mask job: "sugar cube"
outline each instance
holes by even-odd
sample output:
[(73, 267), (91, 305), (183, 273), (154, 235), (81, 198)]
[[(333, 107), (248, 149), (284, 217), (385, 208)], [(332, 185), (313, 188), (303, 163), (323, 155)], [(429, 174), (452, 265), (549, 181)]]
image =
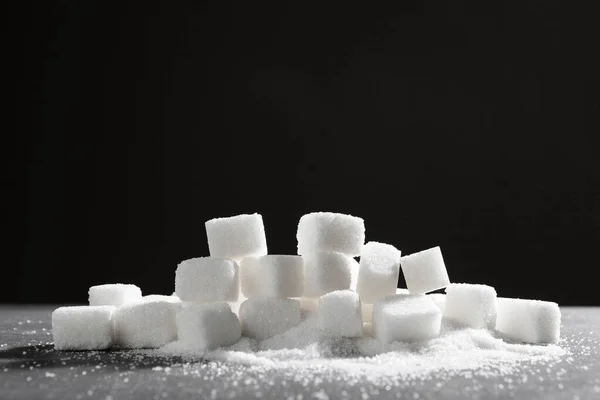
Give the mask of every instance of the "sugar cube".
[(267, 254), (267, 245), (263, 220), (260, 214), (255, 213), (253, 214), (244, 214), (231, 217), (221, 218), (217, 218), (206, 221), (205, 225), (208, 241), (210, 256), (215, 257), (229, 259), (239, 262), (245, 257), (252, 256), (261, 256)]
[(304, 265), (304, 296), (309, 297), (317, 297), (329, 292), (336, 290), (340, 290), (349, 289), (351, 284), (351, 276), (353, 264), (357, 264), (356, 260), (341, 253), (333, 252), (319, 252), (315, 253), (308, 253), (303, 255)]
[(433, 338), (439, 335), (441, 324), (442, 313), (429, 297), (422, 295), (392, 295), (377, 300), (373, 307), (372, 324), (373, 336), (383, 344), (387, 344), (396, 341), (418, 341)]
[(466, 326), (473, 328), (486, 328), (494, 329), (496, 321), (496, 302), (497, 296), (494, 288), (486, 285), (472, 284), (450, 284), (446, 289), (445, 309), (443, 313), (443, 316), (460, 324)]
[(285, 298), (286, 297), (299, 297), (303, 295), (304, 281), (303, 260), (301, 256), (291, 255), (267, 255), (259, 257), (247, 257), (242, 260), (240, 268), (241, 284), (241, 290), (244, 296), (248, 298), (256, 296), (273, 297)]
[(401, 252), (391, 245), (377, 242), (368, 242), (364, 247), (361, 255), (357, 286), (357, 291), (360, 295), (362, 301), (366, 303), (372, 303), (379, 298), (394, 294), (398, 284)]
[(116, 309), (114, 313), (115, 333), (117, 343), (121, 346), (127, 348), (151, 348), (160, 347), (176, 339), (177, 335), (175, 316), (179, 305), (170, 301), (158, 300), (143, 300), (139, 302), (126, 304)]
[(99, 306), (104, 305), (117, 306), (141, 300), (142, 294), (140, 288), (132, 284), (122, 284), (119, 283), (115, 284), (106, 284), (93, 286), (89, 288), (89, 306)]
[(219, 347), (233, 345), (241, 338), (241, 328), (238, 318), (232, 311), (229, 305), (224, 302), (213, 302), (211, 303), (184, 303), (177, 313), (176, 318), (178, 337), (179, 341), (191, 347), (201, 349), (214, 349)]
[(446, 295), (442, 293), (434, 293), (426, 295), (434, 302), (434, 303), (440, 310), (443, 314), (444, 314), (446, 303)]
[(58, 308), (52, 312), (52, 328), (55, 350), (95, 350), (106, 349), (112, 346), (114, 342), (113, 319), (114, 306), (71, 306)]
[(406, 281), (407, 287), (411, 294), (422, 294), (444, 288), (450, 284), (448, 275), (441, 251), (440, 247), (435, 247), (405, 256), (400, 259), (401, 267)]
[(202, 257), (198, 258), (194, 258), (183, 261), (177, 266), (175, 281), (175, 291), (178, 297), (183, 301), (205, 302), (216, 301), (236, 301), (239, 293), (239, 268), (237, 263), (231, 260), (212, 257)]
[(265, 339), (288, 330), (300, 323), (300, 304), (298, 300), (267, 297), (252, 297), (245, 301), (240, 308), (240, 320), (242, 328), (242, 335), (260, 340)]
[(345, 337), (361, 337), (363, 333), (363, 325), (361, 313), (361, 304), (358, 293), (348, 290), (341, 290), (328, 293), (320, 297), (318, 304), (318, 315), (321, 328), (327, 335)]
[(558, 343), (560, 336), (561, 314), (558, 304), (553, 302), (510, 298), (497, 298), (497, 309), (496, 330), (509, 339), (533, 344)]
[[(368, 303), (362, 302), (362, 297), (361, 300), (361, 313), (363, 321), (363, 323), (371, 323), (372, 321), (373, 305), (372, 303)], [(395, 292), (395, 294), (409, 294), (408, 290), (404, 288), (397, 288)]]
[(365, 232), (364, 219), (357, 217), (338, 213), (324, 212), (317, 212), (304, 215), (300, 218), (297, 231), (298, 249), (298, 254), (305, 255), (303, 254), (318, 252), (339, 252), (352, 257), (358, 256), (361, 254), (365, 239)]

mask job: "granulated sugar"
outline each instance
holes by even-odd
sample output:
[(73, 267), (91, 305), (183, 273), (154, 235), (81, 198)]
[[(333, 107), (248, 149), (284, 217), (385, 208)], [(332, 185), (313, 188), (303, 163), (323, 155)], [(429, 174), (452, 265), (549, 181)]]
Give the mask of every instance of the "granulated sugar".
[(377, 386), (403, 386), (411, 381), (446, 378), (457, 376), (470, 377), (476, 370), (479, 377), (495, 377), (513, 374), (525, 365), (539, 364), (550, 365), (566, 355), (567, 351), (557, 345), (539, 346), (507, 343), (484, 329), (459, 329), (444, 321), (440, 337), (426, 341), (414, 343), (395, 342), (383, 347), (377, 340), (367, 337), (354, 339), (346, 338), (326, 338), (318, 328), (317, 319), (311, 315), (298, 326), (284, 333), (259, 342), (246, 338), (230, 347), (208, 352), (187, 347), (176, 341), (156, 351), (161, 354), (179, 356), (187, 362), (203, 359), (231, 365), (241, 364), (265, 371), (276, 371), (281, 374), (291, 370), (296, 374), (308, 376), (333, 374), (348, 382), (366, 381)]

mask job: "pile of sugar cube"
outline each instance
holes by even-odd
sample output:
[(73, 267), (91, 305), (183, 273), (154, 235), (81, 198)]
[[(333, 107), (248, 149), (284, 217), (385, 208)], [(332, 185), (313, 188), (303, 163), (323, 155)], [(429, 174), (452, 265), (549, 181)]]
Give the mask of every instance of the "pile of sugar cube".
[[(324, 336), (350, 338), (370, 336), (382, 343), (422, 341), (439, 336), (443, 318), (458, 326), (490, 330), (508, 340), (533, 344), (557, 343), (559, 339), (561, 314), (558, 305), (552, 302), (497, 297), (494, 287), (479, 284), (451, 283), (440, 248), (436, 247), (404, 256), (392, 245), (372, 241), (365, 244), (365, 227), (363, 218), (338, 213), (316, 212), (301, 216), (297, 230), (297, 255), (268, 255), (264, 224), (261, 214), (247, 214), (209, 220), (205, 223), (210, 256), (181, 261), (175, 272), (175, 292), (171, 295), (143, 295), (139, 287), (129, 284), (104, 284), (89, 288), (89, 306), (59, 307), (52, 315), (54, 345), (57, 350), (92, 350), (113, 348), (157, 348), (176, 341), (192, 348), (210, 350), (235, 344), (243, 337), (263, 340), (285, 332), (300, 324), (304, 315), (316, 317)], [(404, 275), (407, 289), (397, 289), (400, 270)]]

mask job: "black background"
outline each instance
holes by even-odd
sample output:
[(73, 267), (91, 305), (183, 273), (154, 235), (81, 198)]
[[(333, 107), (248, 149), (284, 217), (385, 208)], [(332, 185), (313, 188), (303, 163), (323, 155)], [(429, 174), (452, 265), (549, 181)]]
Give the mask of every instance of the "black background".
[(526, 1), (514, 6), (483, 2), (470, 7), (463, 2), (387, 2), (377, 5), (313, 6), (303, 2), (265, 6), (252, 1), (227, 4), (221, 2), (107, 3), (106, 2), (41, 2), (23, 14), (14, 37), (21, 52), (15, 100), (19, 106), (18, 144), (8, 171), (10, 188), (4, 198), (10, 236), (8, 251), (17, 256), (6, 263), (0, 302), (86, 302), (88, 286), (108, 282), (136, 283), (146, 293), (172, 293), (176, 264), (186, 258), (208, 255), (204, 222), (214, 217), (256, 212), (263, 214), (270, 253), (296, 253), (296, 225), (301, 215), (313, 211), (335, 211), (364, 217), (368, 239), (394, 244), (406, 254), (440, 244), (452, 281), (492, 284), (500, 295), (552, 300), (564, 305), (599, 305), (594, 276), (600, 265), (600, 169), (595, 142), (600, 132), (597, 13), (590, 9), (569, 9), (558, 1)]

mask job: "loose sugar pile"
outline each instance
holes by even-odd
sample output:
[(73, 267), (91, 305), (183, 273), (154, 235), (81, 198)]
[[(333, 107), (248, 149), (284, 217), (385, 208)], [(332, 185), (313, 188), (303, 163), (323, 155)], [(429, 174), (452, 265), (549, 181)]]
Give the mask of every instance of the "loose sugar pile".
[[(372, 384), (396, 387), (406, 381), (437, 379), (458, 375), (467, 377), (476, 369), (479, 376), (515, 373), (525, 365), (552, 365), (568, 353), (559, 346), (561, 315), (557, 303), (498, 297), (494, 288), (483, 284), (451, 283), (440, 247), (435, 247), (404, 256), (394, 245), (370, 241), (365, 244), (365, 227), (362, 218), (337, 213), (310, 213), (300, 219), (297, 232), (298, 255), (268, 255), (265, 231), (261, 215), (255, 214), (215, 219), (205, 222), (210, 256), (185, 260), (178, 265), (175, 274), (175, 292), (172, 296), (143, 295), (136, 285), (108, 284), (93, 286), (89, 291), (89, 306), (62, 307), (54, 311), (52, 318), (54, 345), (57, 350), (152, 349), (135, 351), (142, 355), (178, 359), (185, 365), (209, 361), (215, 366), (244, 365), (257, 371), (304, 372), (303, 377), (333, 374), (347, 381), (368, 379)], [(400, 271), (404, 276), (408, 288), (396, 289)]]

